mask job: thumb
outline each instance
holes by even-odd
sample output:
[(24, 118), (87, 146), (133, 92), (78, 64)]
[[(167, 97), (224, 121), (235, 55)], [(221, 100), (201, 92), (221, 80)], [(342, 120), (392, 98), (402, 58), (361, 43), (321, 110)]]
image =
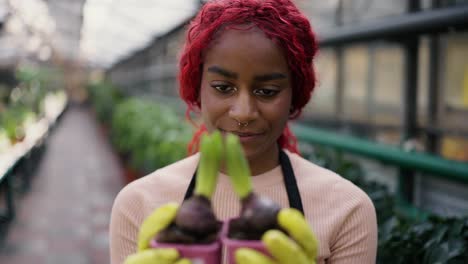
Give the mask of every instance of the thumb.
[(235, 255), (236, 263), (239, 264), (278, 264), (277, 262), (261, 253), (255, 250), (248, 248), (241, 248), (237, 250), (236, 249)]
[(128, 256), (124, 263), (125, 264), (156, 264), (154, 263), (161, 264), (172, 264), (178, 259), (179, 255), (178, 251), (176, 249), (168, 248), (166, 249), (148, 249)]
[(164, 229), (169, 226), (174, 219), (178, 210), (179, 206), (177, 203), (173, 202), (164, 205), (158, 208), (144, 220), (140, 228), (138, 238), (138, 250), (140, 251), (149, 248), (149, 244), (152, 238), (154, 238), (156, 235), (158, 233)]

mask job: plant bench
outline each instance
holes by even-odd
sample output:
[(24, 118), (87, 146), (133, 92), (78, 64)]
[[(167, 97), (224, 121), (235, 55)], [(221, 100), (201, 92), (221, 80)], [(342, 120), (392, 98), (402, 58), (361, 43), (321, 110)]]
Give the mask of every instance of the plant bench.
[(16, 143), (0, 154), (0, 193), (4, 202), (4, 206), (3, 211), (0, 211), (0, 223), (11, 221), (15, 216), (14, 185), (15, 180), (21, 180), (21, 181), (23, 191), (29, 187), (30, 176), (33, 172), (34, 165), (36, 165), (38, 159), (45, 147), (45, 142), (49, 134), (56, 124), (58, 120), (66, 110), (67, 102), (66, 97), (62, 95), (55, 97), (55, 101), (49, 101), (45, 116), (30, 126), (26, 130), (26, 135), (23, 141)]

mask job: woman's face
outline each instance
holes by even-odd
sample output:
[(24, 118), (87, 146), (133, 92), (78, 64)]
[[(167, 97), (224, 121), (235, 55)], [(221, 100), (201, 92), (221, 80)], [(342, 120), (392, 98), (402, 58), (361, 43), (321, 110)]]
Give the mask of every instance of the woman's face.
[[(217, 129), (223, 132), (230, 132), (239, 136), (251, 168), (253, 176), (271, 169), (278, 165), (278, 151), (277, 140), (282, 133), (288, 119), (292, 100), (292, 89), (288, 66), (282, 50), (259, 30), (254, 28), (247, 30), (226, 30), (215, 40), (206, 52), (203, 67), (200, 96), (201, 108), (203, 121), (209, 132)], [(246, 126), (238, 126), (239, 122), (246, 124)]]

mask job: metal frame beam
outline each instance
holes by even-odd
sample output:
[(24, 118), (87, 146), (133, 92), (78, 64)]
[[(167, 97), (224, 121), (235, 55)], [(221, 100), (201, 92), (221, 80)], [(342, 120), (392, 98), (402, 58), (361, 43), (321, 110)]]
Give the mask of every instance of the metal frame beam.
[[(428, 101), (428, 107), (427, 111), (428, 121), (428, 127), (438, 127), (438, 115), (439, 103), (439, 85), (440, 77), (439, 79), (440, 63), (440, 38), (438, 35), (434, 35), (429, 38), (429, 60)], [(439, 148), (439, 142), (440, 138), (439, 134), (432, 131), (427, 131), (427, 140), (426, 145), (429, 152), (433, 153), (437, 153)], [(440, 0), (432, 0), (432, 8), (440, 8)]]
[(444, 159), (434, 155), (417, 152), (409, 152), (397, 147), (394, 147), (355, 137), (347, 136), (340, 133), (336, 133), (332, 131), (299, 124), (300, 123), (292, 123), (291, 128), (299, 140), (305, 142), (334, 148), (339, 150), (374, 159), (384, 162), (385, 165), (391, 165), (422, 172), (427, 173), (442, 179), (446, 179), (466, 184), (468, 184), (468, 165), (467, 163)]
[(396, 17), (374, 21), (357, 26), (345, 26), (336, 28), (329, 34), (325, 34), (319, 41), (320, 46), (324, 47), (342, 45), (357, 42), (364, 42), (383, 39), (395, 40), (423, 34), (430, 34), (447, 32), (459, 29), (468, 29), (468, 5), (459, 6), (421, 12), (416, 12), (409, 15), (403, 15)]
[[(418, 135), (417, 126), (418, 116), (417, 112), (418, 108), (418, 93), (419, 51), (419, 34), (406, 37), (404, 42), (405, 62), (405, 81), (402, 94), (403, 108), (401, 135), (401, 143), (402, 145), (409, 140), (416, 139)], [(415, 179), (414, 172), (410, 169), (400, 167), (398, 185), (398, 192), (399, 198), (412, 204), (414, 200), (414, 195)], [(408, 0), (407, 11), (410, 15), (420, 11), (421, 5), (419, 0), (414, 0), (409, 2)]]

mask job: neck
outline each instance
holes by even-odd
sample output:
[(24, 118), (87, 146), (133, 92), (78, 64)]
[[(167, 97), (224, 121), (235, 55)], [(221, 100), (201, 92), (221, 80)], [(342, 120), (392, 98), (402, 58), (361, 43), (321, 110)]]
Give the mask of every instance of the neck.
[[(248, 157), (248, 161), (252, 177), (253, 176), (254, 176), (262, 174), (275, 168), (279, 163), (279, 150), (280, 150), (278, 145), (274, 145), (276, 146), (270, 151), (268, 156), (260, 156)], [(227, 170), (225, 164), (222, 164), (220, 168), (220, 172), (227, 174)]]
[(261, 174), (271, 170), (278, 166), (279, 162), (279, 148), (277, 147), (272, 150), (268, 156), (268, 157), (263, 156), (259, 156), (253, 157), (248, 160), (251, 171), (251, 172), (253, 176)]

